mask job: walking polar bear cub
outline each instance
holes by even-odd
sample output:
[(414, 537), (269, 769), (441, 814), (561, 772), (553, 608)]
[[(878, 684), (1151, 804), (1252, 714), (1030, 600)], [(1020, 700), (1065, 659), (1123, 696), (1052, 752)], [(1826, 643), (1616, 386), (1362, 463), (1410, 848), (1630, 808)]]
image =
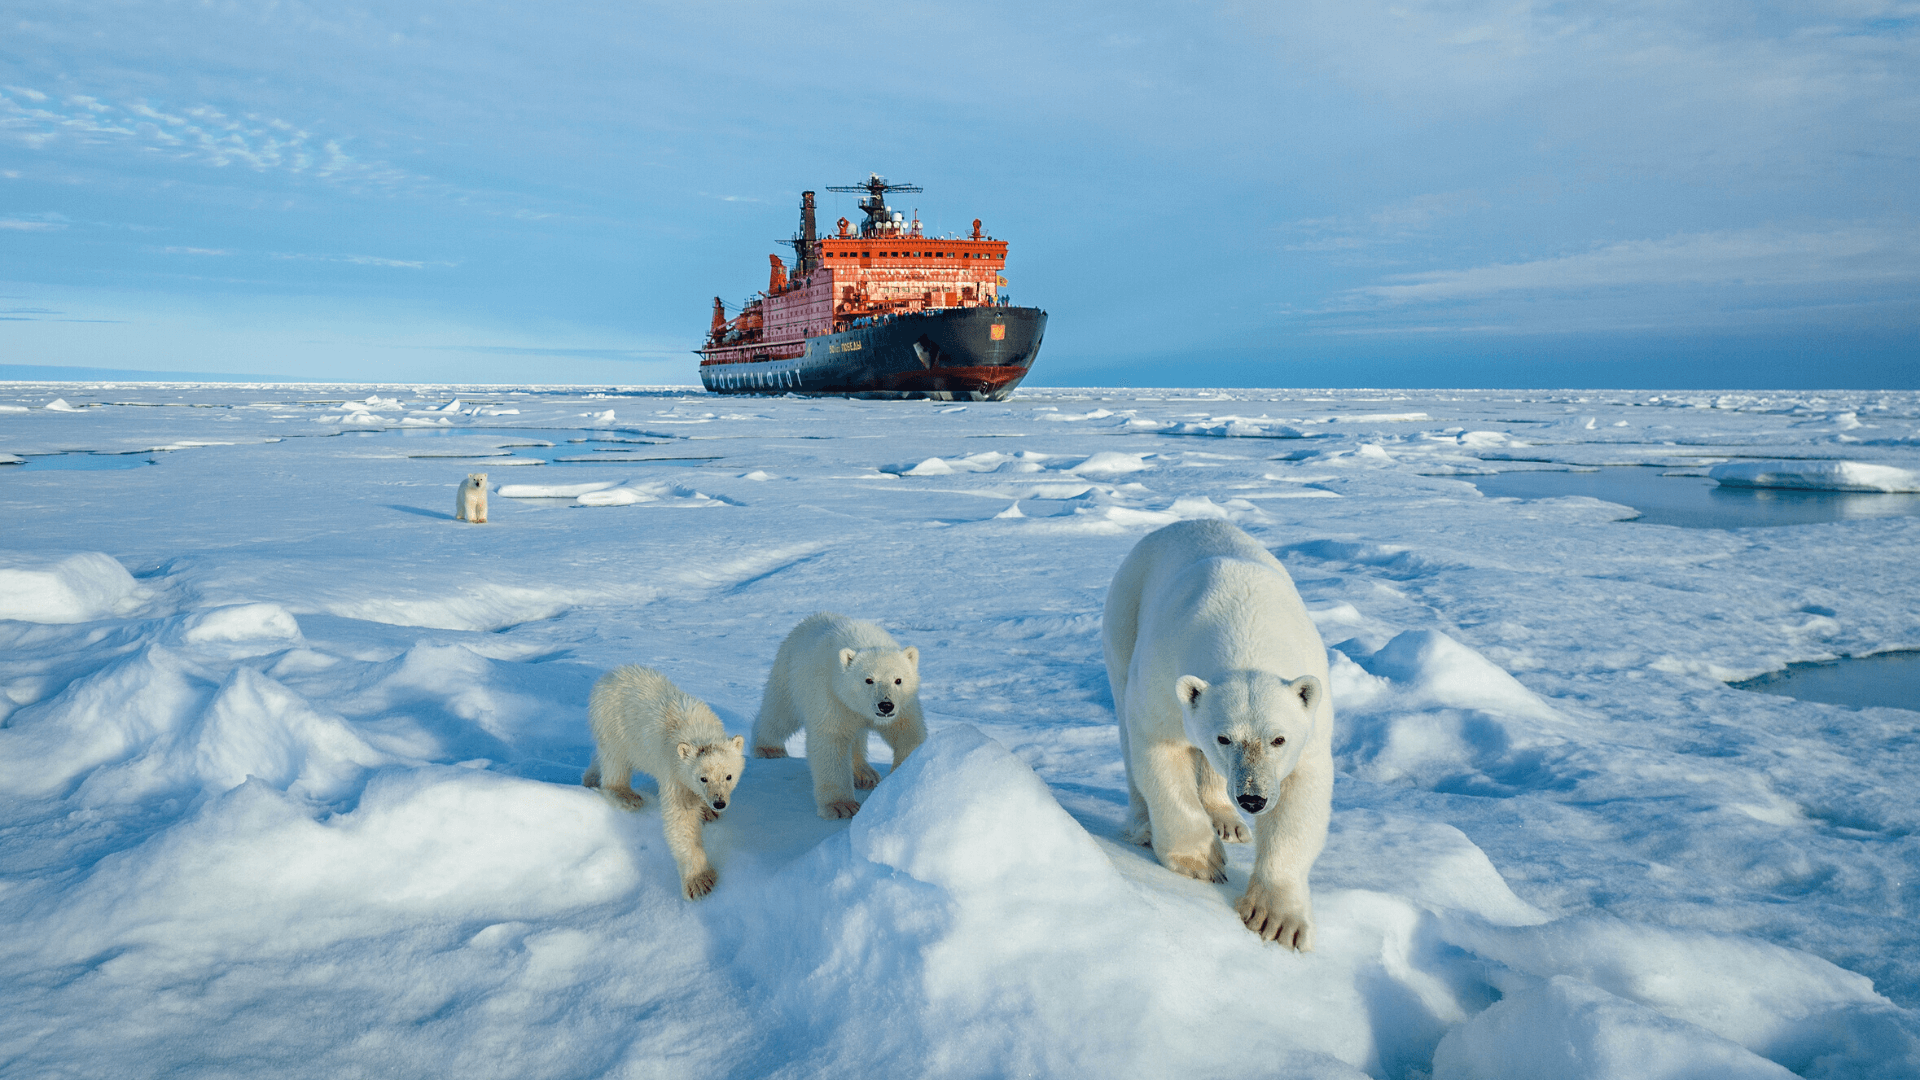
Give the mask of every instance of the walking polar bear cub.
[(1110, 587), (1103, 619), (1103, 641), (1131, 800), (1128, 839), (1152, 846), (1163, 866), (1203, 881), (1225, 882), (1223, 841), (1245, 842), (1249, 836), (1234, 804), (1254, 816), (1255, 860), (1247, 890), (1235, 906), (1246, 925), (1262, 937), (1304, 952), (1312, 949), (1313, 929), (1307, 874), (1325, 843), (1331, 807), (1333, 710), (1327, 696), (1328, 672), (1325, 648), (1288, 574), (1273, 556), (1247, 534), (1222, 520), (1198, 520), (1171, 524), (1144, 537), (1123, 562)]
[(664, 837), (678, 868), (686, 899), (698, 899), (711, 891), (718, 879), (700, 840), (704, 822), (716, 820), (727, 805), (744, 768), (744, 737), (727, 737), (719, 719), (704, 702), (682, 691), (657, 671), (639, 666), (621, 666), (603, 676), (591, 690), (588, 713), (597, 750), (581, 782), (589, 788), (599, 788), (619, 806), (632, 810), (644, 805), (644, 797), (630, 786), (634, 771), (646, 772), (658, 781)]
[(803, 726), (818, 815), (826, 819), (850, 818), (860, 810), (852, 788), (871, 789), (880, 779), (865, 757), (869, 730), (877, 730), (891, 749), (896, 770), (927, 736), (918, 699), (918, 648), (901, 646), (878, 625), (830, 613), (818, 613), (800, 622), (778, 648), (752, 735), (754, 754), (764, 758), (786, 757), (784, 742)]

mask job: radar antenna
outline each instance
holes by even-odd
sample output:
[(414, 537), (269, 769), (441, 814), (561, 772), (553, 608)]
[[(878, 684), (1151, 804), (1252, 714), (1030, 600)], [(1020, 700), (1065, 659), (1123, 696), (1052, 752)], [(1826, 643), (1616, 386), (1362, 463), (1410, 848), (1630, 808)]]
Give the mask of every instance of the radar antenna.
[(876, 173), (870, 173), (869, 180), (863, 184), (846, 186), (829, 186), (827, 190), (836, 192), (865, 193), (865, 197), (857, 201), (858, 208), (865, 213), (866, 218), (861, 227), (861, 236), (884, 235), (895, 231), (896, 227), (892, 219), (892, 212), (885, 202), (885, 195), (889, 192), (920, 192), (924, 189), (917, 185), (888, 183), (884, 177)]

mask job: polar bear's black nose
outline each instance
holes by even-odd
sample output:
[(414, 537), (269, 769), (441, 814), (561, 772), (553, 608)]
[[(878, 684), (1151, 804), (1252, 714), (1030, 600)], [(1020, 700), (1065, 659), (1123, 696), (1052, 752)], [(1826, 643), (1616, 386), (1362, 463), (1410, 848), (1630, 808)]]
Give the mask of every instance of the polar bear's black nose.
[(723, 798), (717, 798), (711, 801), (715, 810), (723, 810), (727, 805), (727, 801)]
[(881, 700), (877, 705), (878, 711), (884, 715), (892, 714), (895, 706), (890, 700)]
[(1250, 813), (1258, 813), (1266, 806), (1267, 801), (1264, 797), (1253, 794), (1243, 794), (1238, 797), (1237, 801), (1241, 807)]

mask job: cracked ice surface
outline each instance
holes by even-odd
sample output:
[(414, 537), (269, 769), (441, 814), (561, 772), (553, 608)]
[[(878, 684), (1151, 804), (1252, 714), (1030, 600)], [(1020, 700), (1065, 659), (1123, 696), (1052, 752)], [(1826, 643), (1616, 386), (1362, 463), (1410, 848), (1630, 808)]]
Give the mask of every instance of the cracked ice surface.
[[(1651, 465), (1698, 474), (1884, 479), (1920, 468), (1920, 395), (1033, 390), (1001, 404), (719, 398), (665, 388), (0, 385), (0, 464), (0, 523), (0, 1062), (21, 1075), (397, 1074), (544, 1077), (686, 1073), (725, 1076), (1920, 1076), (1919, 711), (1847, 708), (1739, 692), (1723, 683), (1802, 661), (1920, 646), (1920, 518), (1892, 515), (1770, 529), (1682, 529), (1624, 522), (1624, 508), (1588, 498), (1490, 499), (1460, 478), (1511, 469)], [(1158, 524), (1202, 515), (1235, 521), (1292, 571), (1331, 651), (1339, 776), (1331, 838), (1313, 876), (1320, 951), (1298, 956), (1258, 942), (1231, 915), (1252, 852), (1234, 847), (1226, 886), (1178, 879), (1117, 838), (1126, 799), (1098, 639), (1104, 588), (1127, 549)], [(920, 649), (931, 741), (847, 823), (818, 820), (803, 760), (755, 761), (707, 844), (721, 877), (707, 900), (683, 902), (654, 807), (624, 814), (576, 784), (590, 751), (583, 706), (594, 677), (622, 662), (657, 666), (744, 734), (780, 637), (823, 608), (877, 620)], [(489, 525), (451, 521), (454, 487), (516, 446), (559, 429), (597, 449), (666, 440), (662, 461), (533, 462), (492, 493)], [(135, 470), (35, 470), (36, 454), (153, 450), (159, 464)]]

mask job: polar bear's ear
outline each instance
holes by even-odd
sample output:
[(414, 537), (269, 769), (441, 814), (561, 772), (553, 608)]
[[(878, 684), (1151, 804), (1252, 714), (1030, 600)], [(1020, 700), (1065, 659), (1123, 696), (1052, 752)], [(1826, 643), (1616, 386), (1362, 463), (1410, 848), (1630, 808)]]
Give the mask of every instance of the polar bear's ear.
[(843, 648), (840, 652), (839, 657), (842, 668), (844, 670), (850, 667), (857, 655), (857, 651), (851, 648)]
[(1195, 676), (1187, 675), (1179, 678), (1176, 682), (1176, 693), (1182, 705), (1190, 708), (1196, 706), (1203, 692), (1208, 688), (1208, 684), (1203, 680)]
[(1323, 695), (1324, 690), (1319, 680), (1312, 676), (1303, 676), (1292, 684), (1292, 689), (1301, 702), (1304, 709), (1309, 712), (1313, 711)]
[(682, 742), (677, 745), (678, 756), (683, 760), (690, 759), (696, 752), (696, 748), (690, 743)]
[(917, 647), (909, 646), (902, 650), (902, 654), (909, 663), (917, 669), (919, 654)]
[(743, 751), (744, 747), (744, 736), (736, 735), (730, 740), (733, 748), (736, 752)]

